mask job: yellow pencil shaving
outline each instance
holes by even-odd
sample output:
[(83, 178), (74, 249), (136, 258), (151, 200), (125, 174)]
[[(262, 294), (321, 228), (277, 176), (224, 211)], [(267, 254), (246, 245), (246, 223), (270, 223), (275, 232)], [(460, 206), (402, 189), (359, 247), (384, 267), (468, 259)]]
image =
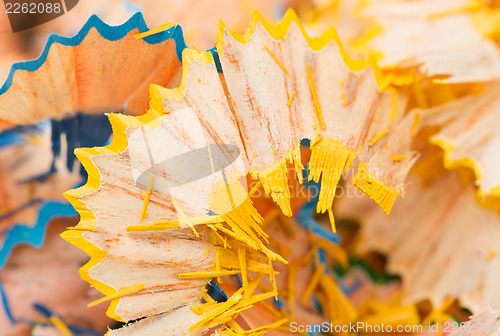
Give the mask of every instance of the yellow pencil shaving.
[(278, 292), (276, 282), (274, 269), (273, 268), (271, 259), (269, 259), (269, 260), (270, 280), (272, 284), (273, 288), (273, 292), (276, 300), (278, 300)]
[(333, 233), (337, 233), (336, 232), (335, 220), (332, 208), (331, 208), (327, 210), (328, 212), (329, 220), (331, 225), (332, 231)]
[(163, 224), (143, 225), (130, 225), (126, 227), (126, 231), (129, 232), (138, 232), (157, 231), (161, 231), (174, 228), (178, 228), (180, 226), (177, 222), (177, 224), (173, 223), (175, 224)]
[[(427, 316), (421, 323), (419, 313), (415, 305), (400, 306), (391, 302), (391, 306), (381, 307), (380, 311), (369, 317), (363, 318), (364, 322), (373, 325), (381, 323), (389, 324), (393, 326), (402, 325), (415, 325), (419, 324), (424, 325), (429, 325), (428, 317), (432, 317), (432, 313)], [(433, 322), (439, 322), (441, 323), (452, 320), (451, 316), (447, 314), (440, 315), (436, 319), (432, 318)]]
[(301, 303), (304, 304), (308, 301), (311, 296), (316, 289), (318, 285), (320, 280), (324, 273), (325, 265), (321, 263), (315, 270), (312, 276), (312, 277), (303, 293), (303, 294), (300, 300)]
[(227, 325), (233, 329), (236, 333), (238, 335), (243, 335), (245, 334), (245, 330), (237, 323), (233, 320), (231, 320), (227, 322)]
[(136, 293), (144, 289), (146, 285), (142, 284), (136, 284), (129, 287), (124, 288), (113, 294), (104, 297), (88, 304), (88, 307), (96, 306), (97, 305), (104, 302), (113, 300), (118, 299), (125, 296)]
[(254, 195), (262, 185), (262, 182), (258, 181), (259, 182), (255, 183), (251, 190), (249, 191), (248, 196), (250, 197)]
[(256, 333), (260, 331), (274, 330), (275, 329), (280, 326), (289, 321), (287, 318), (283, 318), (283, 319), (277, 321), (271, 324), (263, 326), (253, 329), (245, 331), (246, 336), (248, 334)]
[[(197, 217), (192, 217), (191, 216), (190, 221), (193, 225), (206, 224), (211, 224), (222, 223), (223, 219), (218, 216), (201, 216)], [(179, 227), (182, 223), (182, 222), (178, 220), (171, 220), (169, 221), (157, 221), (153, 222), (153, 224), (164, 225), (170, 225), (174, 227)]]
[(311, 259), (315, 254), (316, 256), (317, 250), (317, 246), (313, 246), (313, 248), (308, 251), (302, 258), (301, 261), (302, 265), (306, 265), (310, 263)]
[(226, 191), (227, 191), (227, 195), (229, 199), (231, 205), (231, 209), (233, 209), (233, 211), (236, 207), (233, 196), (230, 185), (227, 183), (225, 183)]
[(387, 89), (390, 84), (391, 86), (391, 84), (395, 78), (395, 73), (393, 72), (389, 72), (383, 79), (382, 84), (381, 82), (380, 89), (378, 90), (382, 91)]
[(260, 302), (261, 305), (274, 315), (279, 318), (283, 316), (282, 315), (281, 312), (277, 310), (271, 305), (265, 302)]
[(67, 336), (72, 336), (72, 334), (68, 327), (60, 318), (55, 315), (54, 315), (50, 317), (50, 321), (62, 335)]
[(287, 156), (285, 160), (289, 163), (294, 165), (295, 172), (298, 179), (299, 184), (303, 184), (303, 169), (304, 169), (303, 165), (301, 161), (301, 151), (300, 142)]
[(318, 120), (320, 125), (323, 130), (327, 129), (326, 128), (322, 114), (321, 109), (321, 108), (315, 87), (315, 84), (314, 84), (312, 72), (308, 64), (306, 67), (310, 88), (313, 97), (315, 108), (317, 120)]
[(291, 106), (291, 104), (296, 94), (296, 91), (293, 91), (292, 94), (291, 94), (289, 99), (287, 103), (288, 106)]
[(190, 310), (197, 315), (201, 315), (203, 313), (203, 309), (199, 303), (196, 304), (192, 306), (190, 306)]
[(153, 184), (154, 184), (154, 176), (152, 176), (146, 193), (145, 196), (143, 205), (141, 213), (140, 220), (141, 221), (145, 218), (147, 218), (147, 208)]
[(339, 287), (335, 280), (331, 277), (325, 274), (323, 274), (320, 280), (320, 284), (324, 289), (326, 294), (329, 308), (330, 318), (333, 321), (345, 322), (349, 321), (353, 321), (357, 318), (358, 314), (357, 310), (351, 302), (345, 295)]
[[(219, 249), (216, 248), (216, 259), (215, 270), (216, 272), (220, 272), (221, 270), (221, 258), (220, 254)], [(220, 277), (217, 277), (217, 283), (220, 283), (221, 281)]]
[[(253, 307), (252, 305), (248, 305), (237, 309), (231, 309), (227, 311), (220, 314), (207, 323), (207, 327), (209, 328), (213, 328), (223, 324), (225, 324), (229, 322), (234, 320), (237, 316), (237, 315), (243, 311)], [(234, 335), (238, 336), (241, 334), (236, 334), (233, 330)], [(224, 331), (231, 331), (231, 329), (227, 329)]]
[[(236, 233), (222, 226), (218, 225), (217, 224), (216, 229), (235, 239), (241, 242), (247, 243), (246, 237), (238, 237)], [(227, 237), (224, 237), (226, 242), (227, 242)], [(249, 241), (251, 242), (250, 239)]]
[(83, 226), (76, 226), (72, 227), (68, 227), (65, 229), (70, 230), (76, 230), (87, 231), (91, 231), (95, 232), (99, 231), (99, 229), (95, 227)]
[(241, 308), (249, 306), (261, 301), (268, 299), (274, 296), (274, 292), (266, 292), (268, 293), (263, 293), (252, 296), (249, 298), (244, 298), (239, 301), (232, 309), (241, 309)]
[[(290, 332), (290, 327), (288, 326), (284, 326), (282, 325), (277, 327), (273, 330), (279, 331)], [(302, 336), (308, 336), (308, 334), (304, 333), (299, 333), (301, 332), (297, 333)]]
[(247, 299), (252, 296), (253, 293), (258, 286), (261, 280), (264, 275), (264, 273), (259, 273), (255, 278), (251, 280), (249, 284), (245, 290), (243, 297), (245, 299)]
[(387, 131), (389, 130), (385, 129), (383, 130), (376, 136), (375, 137), (375, 138), (371, 140), (369, 144), (372, 146), (386, 134), (389, 132)]
[[(230, 250), (217, 246), (216, 249), (220, 255), (221, 264), (221, 268), (232, 270), (238, 269), (238, 266), (241, 270), (240, 261), (241, 254), (237, 251), (244, 248), (240, 246), (234, 250)], [(249, 271), (261, 273), (268, 273), (270, 272), (267, 265), (266, 258), (265, 258), (259, 254), (254, 253), (251, 249), (250, 251), (246, 250), (245, 253), (245, 265), (244, 265), (247, 270), (247, 275)]]
[(333, 308), (331, 308), (327, 297), (325, 294), (323, 288), (319, 294), (321, 295), (317, 295), (317, 300), (323, 311), (323, 316), (329, 317), (332, 316), (331, 312), (329, 311)]
[(247, 268), (246, 257), (245, 248), (239, 248), (238, 251), (239, 265), (240, 265), (242, 281), (243, 288), (247, 288), (248, 286), (248, 279)]
[(446, 297), (440, 307), (437, 307), (432, 310), (427, 316), (422, 323), (423, 324), (427, 324), (431, 322), (440, 322), (445, 321), (450, 319), (452, 317), (447, 314), (443, 311), (447, 310), (454, 301), (455, 300), (449, 297)]
[[(251, 199), (241, 185), (238, 180), (229, 183), (233, 199), (237, 201), (238, 205), (234, 209), (228, 200), (226, 186), (219, 186), (211, 196), (210, 207), (213, 212), (221, 217), (230, 229), (225, 228), (221, 225), (214, 225), (217, 229), (225, 233), (230, 237), (249, 246), (250, 247), (263, 253), (271, 260), (277, 260), (286, 263), (284, 258), (270, 250), (264, 243), (268, 243), (268, 236), (261, 227), (262, 217), (255, 208)], [(263, 183), (264, 187), (267, 184)]]
[[(265, 284), (260, 284), (256, 287), (259, 288), (261, 290), (265, 292), (273, 293), (274, 296), (274, 294), (272, 286), (264, 285)], [(286, 289), (280, 289), (278, 292), (279, 295), (281, 296), (288, 297), (288, 290)], [(277, 272), (278, 274), (280, 273), (278, 272)]]
[(405, 155), (392, 155), (392, 160), (395, 161), (399, 161), (406, 160), (409, 158)]
[[(204, 291), (203, 298), (207, 303), (216, 303), (216, 301), (212, 298), (208, 294), (205, 287)], [(200, 304), (202, 312), (203, 311), (206, 309), (204, 309), (206, 305)]]
[(274, 54), (266, 45), (265, 48), (270, 55), (282, 69), (284, 71), (286, 75), (290, 75), (289, 71), (287, 69), (283, 64)]
[(198, 47), (194, 44), (192, 44), (192, 48), (193, 48), (199, 53), (201, 53)]
[(210, 224), (206, 225), (213, 231), (216, 236), (220, 239), (223, 244), (226, 244), (227, 242), (227, 237), (222, 237), (219, 233), (217, 229), (214, 225)]
[(177, 25), (177, 23), (171, 22), (170, 23), (166, 23), (159, 26), (155, 28), (148, 30), (148, 31), (133, 35), (136, 40), (144, 38), (148, 36), (156, 34), (169, 29), (172, 27)]
[(195, 324), (189, 328), (189, 332), (190, 331), (194, 330), (204, 325), (211, 320), (222, 314), (227, 311), (233, 306), (238, 303), (238, 302), (242, 297), (243, 287), (237, 291), (226, 301), (221, 303), (215, 304), (214, 308), (211, 311), (204, 315), (204, 317)]
[(311, 147), (315, 145), (321, 141), (323, 139), (321, 135), (319, 135), (315, 138), (314, 138), (310, 144)]
[(280, 309), (281, 315), (284, 316), (289, 319), (289, 315), (290, 316), (288, 312), (284, 306), (283, 305)]
[(260, 180), (262, 184), (267, 195), (271, 195), (273, 200), (281, 209), (284, 215), (288, 216), (292, 216), (292, 212), (290, 204), (290, 192), (288, 182), (286, 159), (278, 162), (261, 174), (259, 174)]
[(189, 219), (179, 206), (174, 198), (172, 198), (171, 201), (178, 214), (181, 216), (183, 222), (189, 225), (192, 230), (197, 238), (199, 237), (199, 235), (190, 219)]
[(178, 279), (181, 280), (189, 280), (206, 279), (210, 279), (216, 277), (222, 277), (237, 274), (241, 272), (238, 270), (222, 270), (220, 271), (203, 271), (187, 273), (181, 273), (178, 275)]
[(217, 335), (232, 336), (238, 336), (240, 335), (230, 329), (226, 326), (223, 327), (226, 329), (218, 329), (222, 331), (217, 331), (218, 335), (215, 333), (212, 335), (219, 336)]
[(331, 255), (335, 259), (344, 267), (348, 267), (348, 258), (346, 253), (344, 249), (338, 245), (335, 244), (317, 235), (311, 234), (309, 238), (311, 244), (323, 249)]
[(347, 170), (354, 158), (354, 153), (347, 149), (340, 141), (331, 139), (326, 139), (319, 137), (315, 139), (311, 145), (311, 156), (309, 164), (310, 170), (309, 180), (313, 180), (316, 182), (322, 181), (317, 209), (317, 212), (324, 213), (332, 207), (337, 185), (343, 172)]
[(366, 165), (361, 162), (358, 171), (354, 178), (353, 183), (356, 187), (367, 195), (382, 207), (383, 211), (387, 214), (389, 214), (399, 192), (388, 187), (378, 181), (368, 173), (368, 169)]

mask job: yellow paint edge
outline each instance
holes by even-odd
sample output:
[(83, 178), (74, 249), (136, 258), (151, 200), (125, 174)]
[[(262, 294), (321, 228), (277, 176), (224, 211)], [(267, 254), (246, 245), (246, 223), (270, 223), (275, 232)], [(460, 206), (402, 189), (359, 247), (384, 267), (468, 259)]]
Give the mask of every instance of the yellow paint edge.
[(181, 83), (179, 87), (172, 89), (168, 89), (156, 84), (150, 84), (150, 99), (151, 109), (165, 113), (170, 112), (163, 109), (163, 99), (174, 100), (182, 100), (185, 95), (187, 87), (187, 82), (190, 71), (190, 66), (192, 62), (197, 62), (206, 65), (212, 65), (214, 61), (211, 53), (207, 51), (203, 52), (198, 51), (195, 49), (185, 48), (182, 53), (182, 74)]
[[(450, 142), (442, 138), (432, 137), (429, 142), (439, 147), (444, 151), (444, 167), (449, 170), (453, 170), (459, 168), (467, 168), (472, 170), (477, 180), (482, 180), (482, 172), (480, 167), (474, 160), (467, 158), (455, 159), (457, 160), (452, 159), (452, 155), (455, 148)], [(500, 212), (500, 186), (491, 189), (488, 193), (480, 188), (477, 189), (476, 195), (476, 199), (479, 205), (483, 206), (483, 207), (495, 210), (496, 212)]]
[[(86, 252), (90, 257), (90, 261), (80, 269), (80, 274), (83, 280), (90, 284), (105, 295), (110, 296), (114, 295), (120, 291), (108, 285), (93, 278), (89, 274), (89, 270), (103, 260), (107, 256), (107, 251), (101, 249), (85, 239), (84, 234), (89, 231), (96, 231), (97, 220), (95, 216), (81, 199), (85, 195), (99, 189), (101, 176), (97, 168), (92, 161), (92, 156), (105, 154), (110, 155), (122, 152), (128, 147), (128, 141), (126, 135), (126, 129), (129, 127), (138, 127), (154, 128), (159, 126), (162, 114), (153, 109), (146, 114), (139, 117), (126, 116), (121, 114), (110, 114), (109, 119), (111, 123), (113, 131), (113, 140), (109, 146), (88, 148), (80, 148), (75, 150), (75, 154), (85, 169), (88, 173), (88, 178), (86, 184), (79, 188), (70, 190), (64, 193), (65, 198), (71, 203), (80, 216), (80, 223), (73, 229), (71, 228), (61, 234), (62, 238), (75, 245)], [(125, 322), (115, 311), (117, 305), (119, 300), (113, 300), (106, 314), (115, 320)]]
[(216, 46), (216, 50), (221, 53), (223, 52), (224, 33), (226, 29), (236, 41), (245, 44), (250, 41), (253, 34), (258, 23), (261, 23), (272, 37), (277, 40), (284, 40), (291, 24), (296, 23), (312, 50), (317, 51), (323, 48), (331, 41), (335, 41), (338, 45), (345, 64), (353, 71), (359, 71), (367, 67), (368, 63), (365, 61), (354, 59), (348, 54), (342, 43), (336, 30), (332, 26), (319, 37), (310, 37), (307, 33), (297, 15), (292, 9), (288, 9), (283, 18), (278, 24), (272, 24), (265, 20), (260, 13), (254, 11), (252, 15), (252, 19), (245, 34), (239, 34), (229, 30), (221, 20), (219, 26), (219, 37)]

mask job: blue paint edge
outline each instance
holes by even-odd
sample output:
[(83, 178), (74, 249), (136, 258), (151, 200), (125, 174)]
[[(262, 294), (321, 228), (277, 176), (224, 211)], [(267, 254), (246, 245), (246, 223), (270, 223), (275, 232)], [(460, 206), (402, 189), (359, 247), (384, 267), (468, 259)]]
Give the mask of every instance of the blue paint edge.
[[(79, 32), (74, 37), (66, 37), (55, 34), (50, 35), (40, 56), (33, 60), (14, 63), (5, 82), (0, 89), (0, 95), (3, 95), (12, 85), (14, 73), (18, 70), (22, 70), (32, 72), (37, 70), (44, 64), (47, 59), (51, 46), (55, 43), (66, 46), (76, 46), (81, 44), (92, 28), (96, 28), (100, 35), (108, 41), (116, 41), (121, 39), (127, 35), (132, 30), (137, 28), (141, 33), (149, 30), (142, 13), (136, 12), (131, 18), (121, 25), (117, 26), (111, 26), (105, 23), (96, 15), (92, 15)], [(179, 61), (182, 61), (182, 52), (186, 47), (182, 29), (178, 24), (166, 30), (143, 38), (144, 41), (152, 45), (160, 43), (170, 39), (174, 39), (176, 46), (176, 53)]]
[(3, 285), (1, 278), (0, 279), (0, 296), (2, 304), (4, 308), (5, 313), (11, 325), (15, 325), (15, 320), (13, 316), (9, 305), (9, 301), (4, 288)]
[(301, 207), (295, 216), (295, 219), (299, 225), (303, 227), (306, 230), (312, 230), (312, 233), (322, 237), (334, 243), (339, 244), (339, 237), (335, 234), (327, 229), (323, 227), (314, 219), (314, 215), (316, 212), (316, 207), (318, 202), (317, 198), (307, 203)]
[(206, 50), (211, 53), (212, 56), (217, 69), (218, 73), (223, 73), (222, 66), (220, 61), (219, 54), (216, 50), (216, 47), (211, 48), (213, 49)]
[(15, 247), (21, 244), (28, 244), (37, 248), (41, 247), (45, 239), (46, 233), (46, 228), (52, 219), (60, 217), (72, 217), (77, 215), (76, 211), (70, 203), (66, 202), (50, 201), (43, 203), (40, 207), (35, 225), (32, 228), (23, 224), (15, 224), (7, 233), (7, 235), (3, 245), (0, 251), (0, 270), (4, 267), (7, 260)]
[[(57, 314), (52, 311), (47, 307), (40, 303), (33, 303), (32, 307), (42, 315), (47, 318), (54, 316), (58, 317), (62, 320), (64, 320), (63, 317)], [(96, 336), (100, 336), (100, 334), (90, 329), (86, 328), (79, 327), (74, 325), (68, 325), (69, 330), (79, 335), (83, 334), (88, 335)], [(41, 325), (45, 325), (49, 326), (52, 324), (44, 324), (39, 322), (33, 321), (21, 321), (29, 324), (34, 326)]]

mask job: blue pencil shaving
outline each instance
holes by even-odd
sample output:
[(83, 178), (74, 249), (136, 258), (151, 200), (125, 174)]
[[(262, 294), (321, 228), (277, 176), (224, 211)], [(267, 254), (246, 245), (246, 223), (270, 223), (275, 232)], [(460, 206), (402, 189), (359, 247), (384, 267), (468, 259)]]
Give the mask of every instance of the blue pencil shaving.
[(320, 236), (326, 239), (335, 243), (339, 243), (340, 240), (338, 236), (329, 230), (324, 227), (318, 222), (314, 218), (316, 211), (316, 207), (319, 199), (319, 195), (312, 200), (301, 207), (298, 211), (295, 217), (296, 221), (300, 225), (306, 230), (312, 230), (312, 233)]
[[(142, 13), (138, 12), (122, 25), (114, 27), (106, 24), (97, 15), (92, 15), (87, 22), (75, 36), (71, 37), (65, 37), (55, 34), (51, 34), (48, 39), (44, 49), (39, 57), (34, 60), (19, 62), (14, 64), (11, 69), (7, 79), (0, 89), (0, 95), (4, 94), (12, 85), (14, 73), (18, 70), (25, 71), (35, 71), (41, 67), (47, 59), (51, 47), (55, 43), (66, 46), (79, 46), (91, 30), (95, 28), (101, 36), (109, 41), (116, 41), (121, 39), (127, 35), (130, 31), (136, 29), (141, 33), (150, 30), (146, 24)], [(176, 46), (176, 53), (179, 60), (182, 61), (182, 51), (187, 47), (185, 43), (182, 30), (180, 26), (176, 25), (164, 31), (144, 38), (143, 40), (152, 45), (161, 43), (169, 39), (174, 39)]]
[(212, 281), (210, 281), (207, 285), (207, 292), (210, 296), (213, 299), (218, 302), (224, 302), (228, 300), (228, 298), (226, 294), (217, 284)]
[(8, 297), (7, 297), (2, 281), (0, 276), (0, 294), (5, 313), (11, 324), (15, 326), (16, 322), (11, 311), (9, 304)]
[(275, 297), (273, 297), (273, 302), (274, 306), (278, 309), (281, 309), (283, 306), (283, 302), (280, 300), (279, 295)]

